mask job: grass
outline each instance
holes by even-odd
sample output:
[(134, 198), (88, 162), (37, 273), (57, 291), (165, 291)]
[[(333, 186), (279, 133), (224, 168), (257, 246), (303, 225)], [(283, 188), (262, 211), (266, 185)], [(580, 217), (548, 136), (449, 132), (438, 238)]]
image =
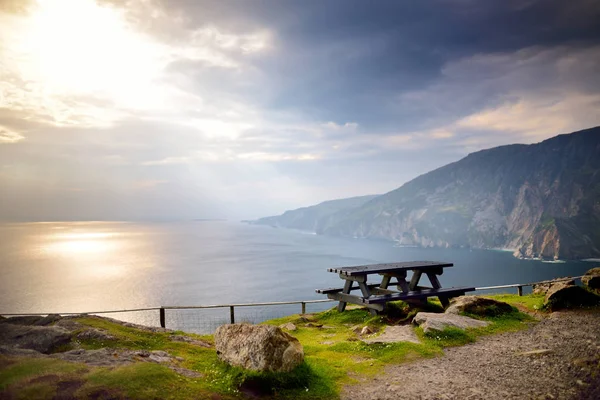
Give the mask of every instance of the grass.
[(545, 296), (544, 294), (530, 294), (522, 296), (518, 296), (517, 294), (498, 294), (496, 295), (487, 295), (485, 296), (496, 300), (505, 302), (518, 307), (522, 307), (522, 309), (529, 311), (538, 311), (542, 310)]
[[(6, 393), (15, 398), (50, 398), (60, 393), (60, 382), (75, 381), (72, 395), (76, 398), (101, 397), (154, 398), (177, 399), (210, 398), (215, 395), (223, 399), (242, 397), (241, 391), (293, 399), (327, 399), (339, 397), (341, 387), (381, 373), (386, 365), (442, 355), (445, 347), (462, 345), (473, 342), (483, 335), (522, 329), (532, 322), (533, 318), (516, 310), (508, 314), (480, 318), (491, 322), (488, 327), (462, 331), (455, 328), (426, 335), (418, 326), (414, 328), (422, 343), (365, 344), (354, 331), (368, 325), (373, 331), (381, 331), (385, 325), (407, 321), (419, 310), (442, 311), (438, 301), (431, 301), (419, 308), (413, 308), (402, 302), (392, 303), (386, 315), (373, 316), (363, 309), (351, 308), (340, 314), (334, 309), (308, 316), (294, 315), (265, 322), (275, 326), (290, 322), (298, 328), (290, 333), (302, 343), (305, 354), (305, 362), (290, 373), (257, 373), (230, 366), (218, 359), (214, 348), (205, 348), (171, 340), (170, 336), (183, 332), (152, 332), (139, 330), (96, 317), (83, 317), (76, 320), (84, 326), (99, 329), (115, 338), (111, 340), (81, 340), (76, 345), (85, 349), (95, 349), (105, 347), (138, 350), (162, 350), (182, 359), (177, 366), (201, 373), (201, 378), (184, 377), (164, 365), (143, 362), (112, 368), (93, 367), (46, 358), (0, 357), (0, 399)], [(531, 295), (527, 296), (498, 295), (490, 296), (535, 311), (543, 298)], [(187, 335), (203, 341), (213, 343), (213, 336)]]

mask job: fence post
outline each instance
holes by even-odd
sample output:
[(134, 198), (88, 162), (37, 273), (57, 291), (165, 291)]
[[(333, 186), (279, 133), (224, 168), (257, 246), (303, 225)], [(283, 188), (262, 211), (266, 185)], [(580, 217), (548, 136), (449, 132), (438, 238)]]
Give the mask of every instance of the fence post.
[(162, 328), (166, 328), (165, 307), (161, 307), (159, 311), (160, 317), (160, 325)]
[(306, 312), (306, 304), (305, 302), (301, 302), (301, 313), (303, 316)]
[(518, 292), (518, 296), (522, 296), (523, 295), (522, 291), (523, 287), (522, 286), (518, 286), (517, 288)]
[(233, 324), (235, 323), (234, 306), (230, 306), (230, 323)]

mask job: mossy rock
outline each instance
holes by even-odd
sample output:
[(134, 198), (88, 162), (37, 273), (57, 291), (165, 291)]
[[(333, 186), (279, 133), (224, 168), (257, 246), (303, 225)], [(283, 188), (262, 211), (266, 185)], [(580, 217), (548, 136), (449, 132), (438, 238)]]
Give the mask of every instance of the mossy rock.
[(484, 297), (476, 296), (461, 296), (452, 300), (451, 304), (446, 311), (446, 313), (453, 314), (469, 314), (484, 317), (494, 317), (506, 314), (511, 313), (515, 310), (510, 304), (500, 301)]
[(600, 267), (596, 267), (587, 271), (581, 279), (582, 284), (591, 290), (600, 295)]
[(554, 311), (562, 309), (569, 309), (595, 306), (600, 305), (600, 297), (590, 291), (575, 285), (555, 284), (548, 292), (544, 304), (544, 308), (551, 311)]

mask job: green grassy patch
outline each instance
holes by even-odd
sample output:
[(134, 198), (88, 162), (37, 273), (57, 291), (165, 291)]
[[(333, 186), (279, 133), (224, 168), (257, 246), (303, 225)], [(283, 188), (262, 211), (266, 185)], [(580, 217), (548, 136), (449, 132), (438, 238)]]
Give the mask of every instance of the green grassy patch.
[[(71, 375), (82, 372), (87, 369), (84, 365), (46, 358), (29, 358), (23, 357), (16, 360), (6, 357), (0, 356), (1, 365), (5, 363), (9, 365), (0, 369), (0, 390), (7, 388), (10, 385), (20, 382), (28, 381), (42, 375), (53, 375), (60, 376)], [(17, 362), (7, 363), (8, 360)]]
[(518, 296), (517, 294), (497, 294), (495, 295), (488, 295), (484, 296), (500, 301), (503, 301), (510, 304), (514, 306), (519, 306), (524, 308), (530, 311), (542, 311), (545, 295), (541, 294), (530, 294), (522, 296)]

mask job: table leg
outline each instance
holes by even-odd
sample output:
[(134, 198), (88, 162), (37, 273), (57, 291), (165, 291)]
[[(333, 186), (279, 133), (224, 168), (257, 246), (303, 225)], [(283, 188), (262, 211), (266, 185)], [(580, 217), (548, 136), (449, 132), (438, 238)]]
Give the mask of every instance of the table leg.
[[(427, 275), (430, 281), (433, 288), (435, 289), (439, 289), (442, 287), (436, 274), (432, 272), (428, 272)], [(449, 299), (446, 297), (442, 296), (442, 297), (438, 296), (440, 302), (445, 309), (449, 306)]]
[(418, 270), (414, 271), (413, 272), (413, 273), (409, 286), (410, 291), (414, 291), (417, 289), (419, 281), (421, 277), (422, 273), (422, 271)]
[[(363, 297), (363, 298), (367, 298), (371, 296), (371, 294), (369, 288), (366, 283), (367, 282), (358, 282), (359, 287), (361, 290)], [(373, 309), (369, 309), (371, 315), (377, 315), (377, 310)]]
[(382, 281), (382, 282), (380, 286), (383, 289), (387, 289), (389, 285), (391, 278), (389, 275), (384, 275)]
[[(342, 293), (346, 294), (350, 293), (352, 288), (353, 282), (352, 280), (345, 280), (344, 287)], [(346, 306), (347, 303), (344, 301), (340, 301), (338, 304), (338, 310), (339, 312), (343, 312), (345, 310)]]

